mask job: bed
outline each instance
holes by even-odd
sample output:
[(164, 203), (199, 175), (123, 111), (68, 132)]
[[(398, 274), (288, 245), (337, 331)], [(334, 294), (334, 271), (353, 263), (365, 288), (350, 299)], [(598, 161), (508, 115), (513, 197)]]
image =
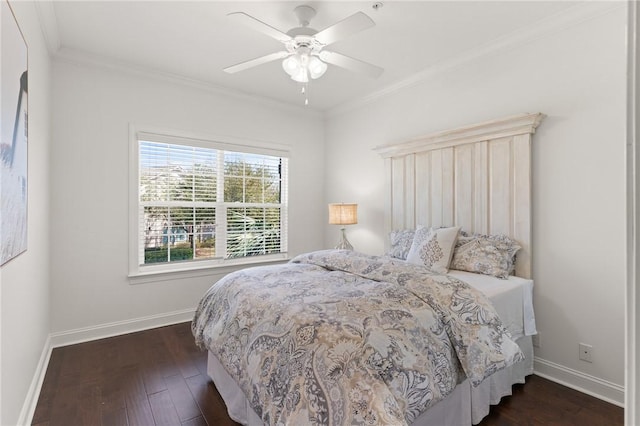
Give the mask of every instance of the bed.
[[(208, 372), (226, 403), (230, 417), (243, 424), (335, 424), (462, 425), (477, 424), (504, 395), (534, 371), (531, 337), (536, 331), (532, 305), (530, 149), (532, 136), (543, 114), (525, 114), (437, 133), (419, 139), (375, 148), (384, 159), (387, 180), (385, 226), (387, 234), (395, 230), (420, 230), (424, 223), (432, 233), (441, 228), (463, 229), (470, 235), (502, 235), (517, 241), (519, 248), (510, 276), (504, 278), (453, 270), (441, 274), (390, 256), (373, 256), (338, 250), (321, 251), (297, 256), (289, 264), (247, 269), (223, 278), (202, 298), (192, 325), (197, 344), (209, 350)], [(389, 241), (386, 253), (393, 252)]]

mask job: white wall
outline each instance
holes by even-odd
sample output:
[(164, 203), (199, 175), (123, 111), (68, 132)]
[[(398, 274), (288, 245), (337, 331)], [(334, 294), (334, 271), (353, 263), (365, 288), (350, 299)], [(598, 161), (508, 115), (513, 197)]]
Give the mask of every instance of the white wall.
[(1, 296), (1, 345), (0, 425), (16, 425), (28, 407), (22, 407), (29, 399), (28, 394), (34, 394), (36, 385), (32, 382), (42, 364), (41, 359), (49, 332), (49, 165), (50, 139), (50, 62), (39, 23), (34, 3), (11, 1), (11, 5), (28, 46), (29, 88), (28, 189), (28, 244), (27, 251), (0, 268), (1, 284), (0, 288)]
[(222, 92), (142, 73), (124, 71), (116, 67), (95, 66), (67, 59), (77, 56), (65, 54), (65, 59), (55, 59), (53, 69), (53, 115), (52, 120), (54, 147), (51, 157), (51, 185), (52, 261), (51, 328), (53, 333), (79, 332), (84, 329), (193, 310), (206, 289), (222, 275), (213, 272), (207, 276), (159, 281), (132, 285), (128, 279), (128, 214), (129, 124), (153, 126), (204, 135), (224, 135), (242, 139), (284, 144), (291, 147), (290, 173), (289, 250), (292, 255), (323, 247), (323, 203), (323, 119), (319, 114), (296, 108), (285, 109), (276, 104), (229, 96)]
[[(539, 111), (548, 115), (534, 138), (534, 254), (535, 302), (542, 345), (536, 352), (539, 367), (563, 380), (604, 384), (604, 393), (623, 384), (625, 195), (624, 188), (625, 45), (625, 7), (522, 46), (467, 63), (359, 107), (329, 115), (324, 123), (318, 115), (225, 95), (219, 92), (138, 73), (58, 59), (51, 69), (32, 2), (12, 2), (29, 46), (30, 83), (29, 251), (1, 268), (1, 424), (14, 424), (23, 414), (48, 334), (102, 333), (97, 327), (122, 324), (125, 329), (139, 320), (192, 309), (202, 294), (218, 275), (132, 285), (127, 280), (128, 222), (128, 123), (151, 125), (191, 132), (281, 143), (292, 146), (290, 198), (290, 250), (292, 254), (335, 245), (339, 230), (326, 224), (326, 202), (359, 202), (359, 224), (349, 228), (349, 238), (359, 251), (379, 254), (383, 248), (383, 186), (382, 161), (372, 152), (372, 147), (462, 125), (521, 112)], [(594, 362), (589, 365), (577, 359), (577, 342), (592, 343)]]
[[(559, 380), (622, 403), (624, 376), (625, 196), (625, 133), (626, 9), (623, 2), (592, 19), (578, 20), (566, 28), (455, 66), (411, 86), (350, 109), (343, 108), (329, 115), (326, 126), (326, 201), (359, 202), (359, 223), (349, 229), (350, 240), (357, 249), (374, 254), (382, 253), (384, 244), (382, 200), (384, 196), (383, 163), (371, 150), (378, 145), (405, 140), (437, 131), (524, 112), (541, 112), (547, 115), (533, 139), (533, 276), (535, 281), (534, 300), (541, 347), (536, 350), (536, 369)], [(593, 364), (578, 360), (578, 342), (593, 344)], [(328, 227), (326, 246), (333, 245), (338, 231)]]

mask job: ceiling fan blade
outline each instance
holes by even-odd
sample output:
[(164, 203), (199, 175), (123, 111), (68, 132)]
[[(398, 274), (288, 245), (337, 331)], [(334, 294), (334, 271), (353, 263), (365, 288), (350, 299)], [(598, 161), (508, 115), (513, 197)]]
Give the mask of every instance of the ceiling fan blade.
[(271, 26), (243, 12), (233, 12), (226, 15), (255, 30), (263, 33), (275, 39), (284, 43), (292, 39), (290, 36)]
[(270, 54), (240, 63), (223, 69), (224, 71), (231, 74), (241, 71), (263, 64), (279, 59), (282, 59), (290, 55), (290, 53), (286, 51), (281, 51)]
[(321, 51), (319, 55), (320, 59), (326, 62), (348, 70), (358, 72), (369, 76), (373, 78), (376, 78), (380, 76), (384, 70), (383, 68), (347, 56), (339, 53), (327, 51)]
[(320, 31), (314, 35), (315, 39), (324, 45), (328, 45), (368, 28), (375, 26), (375, 22), (365, 14), (362, 12), (358, 12), (350, 16), (325, 29)]

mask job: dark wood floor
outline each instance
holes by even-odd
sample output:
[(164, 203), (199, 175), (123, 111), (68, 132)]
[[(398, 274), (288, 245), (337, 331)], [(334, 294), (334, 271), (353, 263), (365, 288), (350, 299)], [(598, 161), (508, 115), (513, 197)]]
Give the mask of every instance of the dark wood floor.
[[(223, 401), (206, 374), (206, 354), (195, 347), (188, 322), (171, 326), (60, 348), (53, 350), (33, 420), (33, 425), (62, 425), (66, 426), (111, 425), (149, 426), (153, 425), (224, 426), (237, 424), (228, 418)], [(503, 399), (501, 405), (492, 408), (491, 413), (480, 426), (542, 425), (577, 425), (610, 426), (623, 424), (623, 410), (619, 408), (536, 376), (531, 376), (524, 385), (515, 386), (513, 395)]]

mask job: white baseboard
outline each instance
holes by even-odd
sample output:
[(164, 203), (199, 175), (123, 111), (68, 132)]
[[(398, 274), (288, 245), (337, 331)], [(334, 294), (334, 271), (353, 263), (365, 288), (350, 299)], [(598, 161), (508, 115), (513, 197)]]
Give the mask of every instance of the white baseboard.
[(184, 322), (191, 321), (195, 312), (194, 308), (185, 310), (178, 311), (110, 323), (87, 327), (61, 332), (56, 332), (51, 334), (51, 344), (52, 348), (65, 346), (115, 336)]
[(534, 356), (534, 374), (589, 395), (618, 406), (624, 407), (625, 393), (624, 387), (616, 384), (569, 368)]
[(37, 404), (44, 379), (51, 355), (52, 350), (51, 343), (51, 338), (49, 335), (45, 342), (40, 359), (37, 365), (35, 373), (29, 388), (21, 411), (18, 420), (18, 425), (31, 425)]
[(28, 425), (32, 423), (40, 393), (53, 348), (79, 343), (155, 328), (193, 320), (194, 309), (184, 310), (115, 322), (61, 332), (51, 333), (46, 340), (42, 353), (20, 414), (18, 425)]

